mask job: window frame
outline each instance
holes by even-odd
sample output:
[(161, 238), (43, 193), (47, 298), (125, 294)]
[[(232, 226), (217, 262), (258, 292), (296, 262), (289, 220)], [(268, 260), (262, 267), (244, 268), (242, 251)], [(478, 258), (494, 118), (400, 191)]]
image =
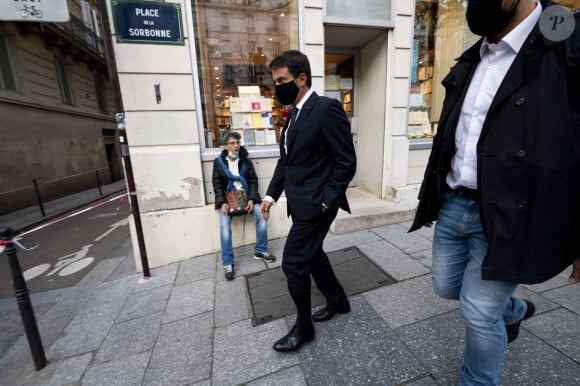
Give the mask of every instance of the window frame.
[[(20, 92), (15, 71), (15, 67), (12, 58), (9, 42), (6, 35), (0, 32), (0, 55), (6, 58), (5, 60), (8, 68), (0, 67), (0, 90)], [(7, 83), (11, 83), (12, 87)]]

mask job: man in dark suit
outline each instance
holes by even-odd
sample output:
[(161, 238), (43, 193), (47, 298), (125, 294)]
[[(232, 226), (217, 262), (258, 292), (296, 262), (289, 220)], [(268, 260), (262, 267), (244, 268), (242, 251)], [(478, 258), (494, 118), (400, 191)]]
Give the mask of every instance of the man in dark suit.
[[(335, 275), (323, 248), (323, 241), (339, 208), (350, 212), (345, 192), (356, 171), (356, 158), (350, 130), (350, 124), (341, 105), (337, 100), (319, 96), (311, 88), (311, 71), (308, 59), (302, 52), (290, 50), (273, 59), (269, 66), (276, 86), (276, 96), (282, 104), (295, 106), (285, 124), (280, 137), (280, 157), (260, 209), (263, 217), (268, 220), (271, 205), (285, 190), (288, 212), (294, 222), (288, 235), (283, 254), (282, 268), (287, 278), (288, 288), (297, 310), (297, 321), (289, 333), (273, 345), (275, 351), (294, 351), (315, 338), (313, 322), (325, 322), (338, 313), (350, 313), (350, 306), (346, 295)], [(311, 287), (310, 274), (326, 300), (326, 306), (311, 316)]]
[(437, 220), (433, 241), (433, 286), (438, 296), (459, 301), (460, 313), (466, 325), (466, 345), (460, 371), (459, 385), (497, 385), (507, 345), (518, 337), (520, 323), (534, 315), (534, 303), (513, 295), (519, 283), (532, 284), (548, 280), (573, 264), (570, 284), (580, 281), (580, 245), (577, 240), (580, 233), (580, 64), (580, 20), (550, 0), (469, 0), (466, 15), (470, 30), (483, 38), (462, 54), (443, 82), (446, 92), (440, 122), (419, 196), (420, 203), (411, 231)]

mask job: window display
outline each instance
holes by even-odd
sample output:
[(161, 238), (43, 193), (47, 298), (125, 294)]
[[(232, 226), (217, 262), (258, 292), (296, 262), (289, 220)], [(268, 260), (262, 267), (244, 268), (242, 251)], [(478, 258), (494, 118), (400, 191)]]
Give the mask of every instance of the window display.
[(203, 110), (204, 139), (206, 148), (214, 148), (222, 146), (223, 135), (230, 130), (237, 130), (242, 136), (242, 145), (247, 146), (274, 145), (278, 143), (280, 134), (287, 112), (274, 97), (274, 84), (268, 70), (269, 61), (285, 50), (298, 48), (298, 17), (296, 0), (207, 0), (192, 2), (196, 32), (196, 43)]
[(445, 91), (441, 83), (458, 56), (466, 49), (476, 42), (478, 38), (470, 32), (465, 19), (466, 4), (465, 0), (417, 0), (416, 5), (415, 22), (410, 81), (411, 83), (409, 101), (408, 130), (408, 139), (432, 138), (436, 133), (438, 122)]

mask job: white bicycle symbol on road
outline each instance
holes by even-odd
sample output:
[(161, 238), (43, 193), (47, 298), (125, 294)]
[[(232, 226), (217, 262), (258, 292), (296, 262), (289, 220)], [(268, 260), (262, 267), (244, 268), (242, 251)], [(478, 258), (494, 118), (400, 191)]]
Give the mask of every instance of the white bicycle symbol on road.
[[(89, 265), (95, 260), (94, 257), (87, 256), (89, 248), (93, 246), (93, 244), (88, 244), (80, 248), (80, 250), (68, 255), (58, 258), (56, 263), (54, 265), (54, 269), (45, 276), (50, 276), (58, 272), (58, 276), (67, 276), (75, 273), (83, 269)], [(24, 279), (27, 281), (43, 274), (51, 268), (51, 264), (47, 263), (30, 268), (23, 273)]]

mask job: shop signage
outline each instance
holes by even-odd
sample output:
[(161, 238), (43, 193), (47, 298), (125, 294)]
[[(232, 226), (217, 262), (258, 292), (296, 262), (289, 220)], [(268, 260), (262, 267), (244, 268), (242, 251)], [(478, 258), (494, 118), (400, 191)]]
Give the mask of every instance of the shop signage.
[(11, 21), (44, 22), (69, 22), (69, 13), (67, 5), (67, 0), (3, 0), (0, 9), (0, 20)]
[(112, 3), (116, 37), (118, 43), (170, 44), (177, 45), (184, 45), (184, 41), (181, 14), (181, 5), (176, 3), (163, 3), (155, 1), (125, 1), (113, 0)]

